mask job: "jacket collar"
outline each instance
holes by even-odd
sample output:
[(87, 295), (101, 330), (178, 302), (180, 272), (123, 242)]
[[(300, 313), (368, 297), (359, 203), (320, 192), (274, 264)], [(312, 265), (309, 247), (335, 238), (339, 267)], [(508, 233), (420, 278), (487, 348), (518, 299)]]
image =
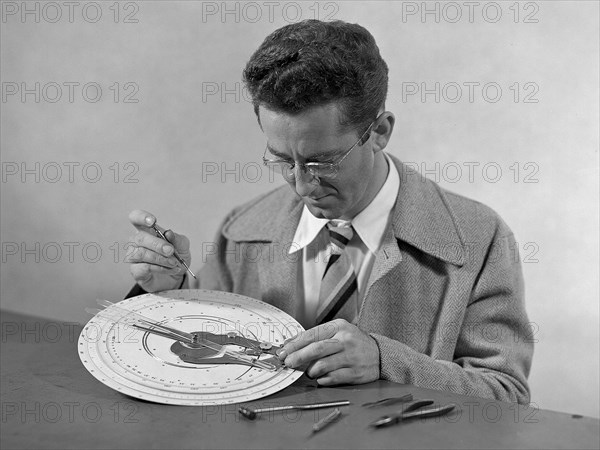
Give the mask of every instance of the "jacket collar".
[[(400, 187), (392, 215), (392, 231), (395, 237), (437, 258), (461, 267), (464, 263), (465, 243), (448, 201), (445, 191), (436, 184), (412, 169), (406, 166), (393, 156), (389, 155), (396, 166), (400, 177)], [(226, 238), (236, 241), (265, 242), (274, 242), (285, 245), (294, 245), (292, 241), (304, 205), (288, 186), (283, 186), (235, 210), (223, 226), (223, 233)]]
[(303, 204), (288, 186), (282, 186), (242, 206), (234, 211), (223, 226), (223, 233), (226, 238), (240, 242), (246, 241), (251, 242), (275, 242), (286, 245), (293, 245), (292, 241), (301, 215)]
[(457, 225), (453, 212), (448, 201), (446, 192), (435, 183), (409, 167), (403, 164), (396, 158), (390, 155), (398, 170), (400, 177), (400, 187), (393, 214), (392, 226), (395, 237), (410, 244), (424, 252), (455, 265), (462, 266), (464, 262), (465, 246), (461, 231)]

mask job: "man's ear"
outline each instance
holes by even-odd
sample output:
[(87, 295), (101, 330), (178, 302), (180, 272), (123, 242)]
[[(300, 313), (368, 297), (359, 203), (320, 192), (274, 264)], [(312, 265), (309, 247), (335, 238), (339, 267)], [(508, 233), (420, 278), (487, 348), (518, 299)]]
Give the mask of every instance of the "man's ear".
[(263, 130), (262, 125), (260, 117), (260, 104), (256, 103), (254, 105), (254, 110), (257, 120), (259, 126), (261, 130), (262, 132)]
[(393, 130), (395, 122), (395, 116), (390, 112), (386, 111), (381, 114), (373, 127), (372, 133), (373, 145), (373, 151), (376, 152), (383, 150), (387, 145), (391, 137)]

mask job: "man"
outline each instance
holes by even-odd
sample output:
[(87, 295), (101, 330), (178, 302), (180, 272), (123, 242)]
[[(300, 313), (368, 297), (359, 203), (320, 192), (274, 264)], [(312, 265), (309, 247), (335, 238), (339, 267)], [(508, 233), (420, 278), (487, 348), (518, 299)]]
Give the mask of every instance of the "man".
[[(493, 211), (481, 204), (450, 193), (403, 166), (400, 161), (384, 153), (394, 127), (394, 114), (385, 111), (388, 69), (371, 34), (358, 25), (310, 20), (280, 28), (267, 37), (244, 69), (244, 80), (253, 99), (255, 112), (267, 142), (263, 158), (265, 164), (281, 172), (291, 188), (281, 187), (231, 211), (216, 235), (216, 250), (201, 270), (197, 287), (235, 292), (269, 302), (297, 318), (308, 329), (285, 344), (279, 356), (291, 368), (302, 368), (321, 385), (365, 383), (379, 378), (470, 395), (524, 403), (529, 401), (528, 375), (532, 356), (520, 263), (514, 256), (514, 239), (510, 230)], [(174, 249), (190, 263), (189, 240), (168, 230), (170, 244), (156, 237), (149, 228), (156, 219), (148, 212), (137, 210), (129, 215), (138, 232), (133, 239), (138, 247), (129, 257), (132, 275), (138, 284), (138, 293), (186, 287), (185, 271), (173, 256)]]

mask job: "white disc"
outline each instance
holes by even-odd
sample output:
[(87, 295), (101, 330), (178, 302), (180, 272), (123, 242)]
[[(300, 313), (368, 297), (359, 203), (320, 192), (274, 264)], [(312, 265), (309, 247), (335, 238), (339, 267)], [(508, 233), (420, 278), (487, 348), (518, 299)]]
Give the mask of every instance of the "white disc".
[[(86, 369), (102, 383), (127, 395), (141, 399), (160, 403), (182, 405), (215, 405), (245, 402), (268, 396), (288, 386), (301, 377), (302, 371), (285, 368), (275, 371), (239, 364), (201, 364), (185, 362), (170, 350), (174, 340), (134, 328), (127, 324), (128, 313), (121, 308), (135, 312), (164, 325), (187, 332), (203, 331), (218, 334), (237, 333), (247, 338), (280, 346), (284, 340), (302, 331), (302, 326), (288, 314), (271, 305), (255, 299), (227, 292), (204, 290), (173, 290), (154, 294), (146, 294), (124, 300), (116, 304), (119, 308), (111, 307), (93, 317), (82, 330), (78, 343), (79, 356)], [(242, 347), (228, 345), (227, 348), (240, 351)]]

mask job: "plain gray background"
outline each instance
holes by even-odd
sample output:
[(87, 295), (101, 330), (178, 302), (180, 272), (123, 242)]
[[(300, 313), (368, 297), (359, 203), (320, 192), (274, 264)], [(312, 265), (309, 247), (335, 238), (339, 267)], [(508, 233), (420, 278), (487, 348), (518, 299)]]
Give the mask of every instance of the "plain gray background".
[[(592, 1), (482, 2), (470, 6), (464, 2), (199, 2), (195, 1), (79, 2), (71, 12), (64, 2), (3, 2), (1, 27), (2, 129), (1, 239), (2, 243), (1, 306), (8, 310), (49, 317), (62, 322), (88, 321), (83, 307), (95, 305), (95, 298), (120, 299), (132, 284), (124, 259), (126, 243), (133, 231), (126, 218), (130, 210), (140, 208), (154, 212), (161, 224), (191, 237), (194, 269), (200, 267), (219, 223), (231, 208), (282, 183), (259, 166), (265, 142), (240, 82), (242, 67), (267, 34), (284, 24), (306, 18), (337, 19), (360, 23), (372, 32), (391, 71), (388, 109), (396, 114), (396, 127), (388, 151), (421, 170), (446, 188), (492, 206), (515, 232), (525, 275), (528, 310), (537, 341), (531, 377), (532, 399), (539, 407), (599, 416), (598, 233), (598, 2)], [(34, 13), (22, 15), (22, 5)]]

